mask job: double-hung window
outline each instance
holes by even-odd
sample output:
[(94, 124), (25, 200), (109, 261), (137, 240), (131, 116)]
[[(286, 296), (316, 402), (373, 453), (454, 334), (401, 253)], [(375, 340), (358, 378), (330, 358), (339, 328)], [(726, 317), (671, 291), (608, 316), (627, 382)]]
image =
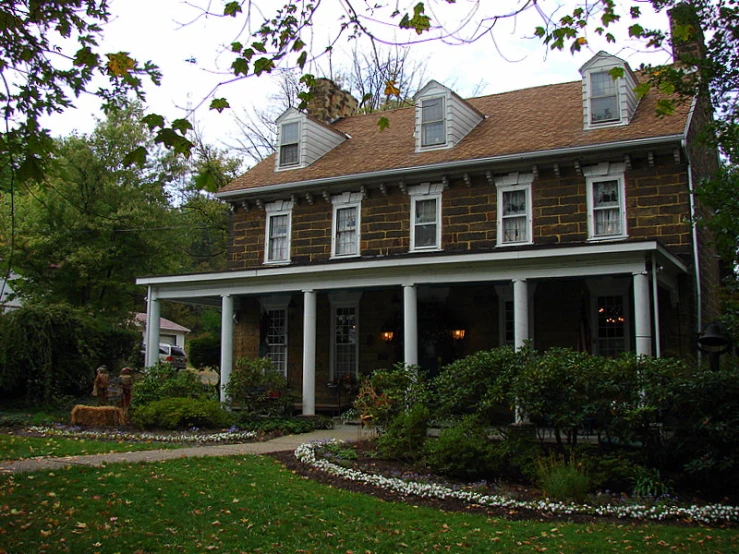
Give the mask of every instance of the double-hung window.
[(497, 246), (528, 244), (533, 243), (531, 188), (533, 180), (533, 174), (524, 174), (512, 173), (496, 179), (498, 209), (497, 232)]
[(446, 144), (446, 126), (445, 105), (444, 96), (422, 100), (421, 110), (421, 147), (441, 146)]
[(265, 205), (266, 219), (265, 242), (265, 263), (286, 263), (290, 261), (291, 214), (292, 206), (292, 202), (279, 201)]
[(296, 121), (297, 122), (282, 123), (280, 132), (279, 168), (284, 168), (299, 165), (300, 161), (299, 150), (299, 143), (300, 123)]
[(421, 184), (408, 190), (411, 200), (411, 227), (410, 248), (412, 252), (420, 251), (437, 250), (441, 249), (441, 193), (444, 185), (437, 185)]
[(619, 121), (620, 115), (618, 97), (618, 83), (608, 71), (590, 73), (590, 80), (591, 91), (590, 100), (590, 109), (591, 123), (595, 124)]
[(588, 209), (589, 239), (596, 240), (618, 239), (627, 237), (625, 192), (624, 185), (623, 164), (613, 164), (603, 163), (583, 170), (586, 176)]
[(333, 211), (332, 257), (345, 257), (358, 256), (360, 252), (361, 193), (345, 193), (332, 197)]

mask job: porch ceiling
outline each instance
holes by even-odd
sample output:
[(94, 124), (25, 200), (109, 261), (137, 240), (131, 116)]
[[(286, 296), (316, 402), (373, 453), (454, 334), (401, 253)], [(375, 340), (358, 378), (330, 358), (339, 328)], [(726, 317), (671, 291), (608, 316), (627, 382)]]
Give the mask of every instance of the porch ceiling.
[(145, 277), (137, 279), (137, 284), (148, 286), (158, 299), (216, 306), (221, 306), (221, 297), (225, 295), (240, 296), (299, 292), (307, 290), (321, 291), (394, 287), (406, 285), (447, 285), (480, 282), (493, 283), (525, 279), (534, 280), (641, 273), (651, 266), (652, 255), (656, 257), (656, 262), (672, 274), (687, 272), (687, 267), (655, 241), (592, 244), (570, 247), (517, 250), (501, 250), (479, 254), (445, 254), (364, 260), (316, 265), (267, 267), (243, 271), (188, 275)]

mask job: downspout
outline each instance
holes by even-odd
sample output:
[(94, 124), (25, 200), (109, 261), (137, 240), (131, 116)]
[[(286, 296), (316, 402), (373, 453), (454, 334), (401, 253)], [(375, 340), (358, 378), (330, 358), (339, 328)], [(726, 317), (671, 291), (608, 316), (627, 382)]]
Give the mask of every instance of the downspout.
[[(685, 153), (687, 162), (687, 174), (689, 194), (690, 209), (692, 221), (692, 233), (695, 283), (696, 291), (696, 335), (700, 334), (702, 327), (702, 292), (700, 272), (700, 261), (696, 220), (697, 215), (696, 211), (695, 192), (690, 156), (685, 137), (681, 141), (681, 145)], [(691, 109), (691, 118), (694, 106)]]
[(652, 253), (651, 259), (652, 287), (654, 322), (655, 352), (655, 357), (660, 359), (661, 355), (660, 325), (658, 292), (657, 271), (656, 254)]

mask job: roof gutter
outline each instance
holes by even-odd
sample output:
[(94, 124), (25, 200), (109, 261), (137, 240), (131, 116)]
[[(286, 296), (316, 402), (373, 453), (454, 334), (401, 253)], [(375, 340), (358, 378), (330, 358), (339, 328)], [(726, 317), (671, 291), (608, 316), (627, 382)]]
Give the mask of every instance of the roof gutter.
[(584, 146), (563, 148), (525, 153), (474, 159), (458, 160), (436, 164), (384, 170), (366, 173), (351, 174), (337, 177), (331, 177), (256, 187), (216, 193), (217, 198), (226, 201), (233, 200), (247, 196), (280, 193), (291, 193), (298, 189), (340, 184), (348, 182), (355, 184), (359, 181), (390, 179), (400, 179), (432, 172), (466, 170), (509, 162), (533, 161), (549, 157), (567, 156), (612, 150), (622, 148), (641, 148), (665, 143), (678, 142), (685, 145), (685, 134), (656, 137)]

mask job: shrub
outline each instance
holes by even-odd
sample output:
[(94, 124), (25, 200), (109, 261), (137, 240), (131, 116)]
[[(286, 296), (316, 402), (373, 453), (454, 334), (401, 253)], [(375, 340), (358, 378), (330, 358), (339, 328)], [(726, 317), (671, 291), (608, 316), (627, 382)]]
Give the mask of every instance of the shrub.
[(359, 392), (354, 404), (355, 409), (360, 413), (360, 417), (374, 426), (387, 427), (394, 418), (416, 405), (422, 404), (427, 401), (427, 382), (419, 367), (414, 365), (396, 364), (391, 370), (376, 370), (360, 384)]
[(566, 501), (583, 502), (591, 488), (591, 482), (581, 465), (576, 463), (574, 457), (570, 457), (569, 461), (565, 461), (561, 456), (550, 455), (546, 457), (540, 457), (537, 464), (538, 468), (538, 481), (544, 493), (549, 499), (557, 501)]
[(240, 409), (248, 415), (275, 416), (291, 415), (293, 409), (294, 393), (289, 389), (286, 378), (273, 369), (271, 361), (267, 358), (250, 359), (240, 358), (236, 363), (226, 387), (226, 393), (232, 406)]
[(197, 337), (189, 339), (189, 360), (193, 367), (200, 369), (208, 367), (220, 367), (220, 336), (215, 333), (207, 333)]
[(428, 423), (430, 416), (428, 408), (421, 404), (416, 404), (408, 409), (401, 412), (391, 419), (389, 423), (377, 440), (378, 453), (385, 458), (405, 459), (414, 461), (420, 459), (424, 453), (424, 447), (427, 437)]
[(569, 443), (575, 444), (577, 440), (577, 430), (593, 414), (591, 404), (597, 395), (595, 389), (603, 359), (585, 353), (563, 348), (554, 348), (541, 353), (537, 353), (529, 358), (514, 381), (513, 390), (516, 401), (522, 412), (538, 423), (553, 427), (558, 443), (561, 443), (562, 431), (566, 434)]
[(308, 433), (318, 429), (333, 429), (333, 420), (327, 417), (318, 416), (313, 417), (276, 418), (272, 417), (267, 419), (263, 417), (237, 412), (238, 424), (239, 428), (268, 434), (274, 433), (280, 435)]
[(498, 465), (499, 459), (493, 455), (493, 448), (483, 427), (472, 417), (466, 417), (449, 428), (442, 429), (437, 439), (429, 438), (426, 444), (426, 455), (425, 460), (429, 467), (436, 473), (464, 479), (475, 479), (501, 471)]
[(133, 330), (107, 321), (93, 318), (83, 309), (64, 304), (51, 305), (28, 305), (0, 315), (0, 400), (24, 398), (27, 404), (53, 406), (59, 404), (59, 400), (69, 395), (78, 396), (91, 392), (95, 368), (104, 363), (113, 368), (128, 354), (140, 335)]
[(440, 374), (434, 379), (433, 387), (438, 405), (438, 413), (439, 417), (455, 418), (474, 413), (482, 423), (496, 423), (500, 421), (502, 411), (511, 407), (514, 402), (511, 394), (512, 382), (519, 369), (531, 353), (528, 348), (516, 352), (512, 347), (507, 346), (486, 351), (481, 351), (456, 361), (442, 369)]
[(132, 421), (134, 425), (145, 428), (180, 429), (193, 427), (212, 428), (223, 428), (231, 426), (234, 421), (233, 415), (223, 409), (218, 400), (197, 398), (184, 398), (178, 397), (159, 400), (140, 407), (132, 413)]
[(210, 399), (216, 400), (218, 396), (217, 386), (203, 384), (199, 376), (193, 372), (175, 369), (169, 364), (158, 363), (149, 369), (135, 382), (132, 397), (132, 408), (134, 412), (140, 407), (163, 399), (180, 397), (185, 398)]

